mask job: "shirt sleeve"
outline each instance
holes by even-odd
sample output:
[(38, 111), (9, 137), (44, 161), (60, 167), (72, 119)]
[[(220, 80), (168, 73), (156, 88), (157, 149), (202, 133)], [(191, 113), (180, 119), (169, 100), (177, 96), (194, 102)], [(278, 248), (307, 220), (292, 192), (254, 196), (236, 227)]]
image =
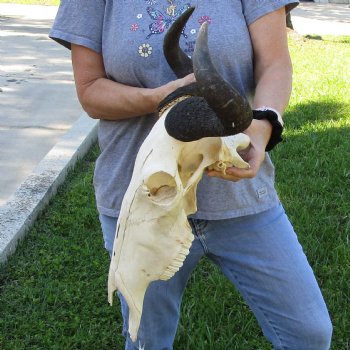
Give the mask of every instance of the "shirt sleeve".
[(48, 36), (70, 50), (72, 44), (82, 45), (99, 53), (102, 51), (102, 38), (103, 24), (105, 9), (105, 0), (61, 0), (55, 20)]
[(243, 12), (248, 26), (261, 17), (282, 7), (286, 7), (286, 14), (299, 4), (298, 0), (242, 0)]

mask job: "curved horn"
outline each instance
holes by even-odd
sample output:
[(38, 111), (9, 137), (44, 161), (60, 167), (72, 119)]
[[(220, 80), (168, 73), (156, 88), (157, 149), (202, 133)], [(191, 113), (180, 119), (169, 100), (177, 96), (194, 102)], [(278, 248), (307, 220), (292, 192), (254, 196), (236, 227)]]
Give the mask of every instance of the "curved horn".
[(208, 45), (208, 24), (206, 21), (201, 27), (196, 43), (193, 59), (194, 72), (201, 94), (220, 119), (226, 130), (231, 134), (236, 134), (245, 130), (250, 124), (252, 120), (252, 110), (247, 100), (239, 94), (239, 92), (235, 89), (226, 81), (221, 77), (215, 68), (210, 57)]
[(179, 17), (175, 21), (167, 32), (164, 39), (163, 50), (166, 59), (169, 65), (172, 69), (178, 78), (182, 78), (187, 75), (193, 72), (193, 68), (191, 59), (182, 51), (179, 45), (179, 42), (182, 31), (193, 12), (196, 7), (190, 7)]

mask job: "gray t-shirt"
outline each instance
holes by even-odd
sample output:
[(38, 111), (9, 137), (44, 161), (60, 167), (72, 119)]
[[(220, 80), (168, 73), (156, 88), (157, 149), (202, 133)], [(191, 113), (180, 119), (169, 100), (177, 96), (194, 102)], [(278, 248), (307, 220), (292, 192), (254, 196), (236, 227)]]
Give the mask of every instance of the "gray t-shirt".
[[(297, 5), (297, 0), (195, 0), (191, 1), (143, 0), (62, 0), (51, 32), (50, 37), (69, 48), (71, 43), (85, 46), (97, 52), (102, 53), (107, 76), (111, 79), (127, 85), (154, 88), (176, 78), (166, 62), (162, 50), (163, 36), (176, 17), (190, 6), (197, 7), (181, 35), (181, 47), (191, 57), (200, 25), (205, 21), (209, 22), (209, 46), (213, 61), (219, 72), (233, 85), (250, 100), (254, 94), (253, 63), (251, 42), (247, 26), (262, 16), (286, 5), (288, 10)], [(96, 163), (94, 178), (97, 206), (100, 213), (114, 217), (118, 216), (122, 199), (130, 180), (136, 155), (140, 146), (157, 119), (157, 115), (147, 115), (134, 118), (112, 121), (101, 120), (99, 126), (99, 141), (101, 153)], [(258, 174), (254, 179), (242, 180), (236, 183), (215, 178), (210, 178), (205, 175), (199, 184), (197, 192), (198, 211), (193, 217), (213, 220), (229, 218), (257, 213), (268, 209), (278, 204), (278, 197), (274, 188), (274, 169), (268, 154)]]

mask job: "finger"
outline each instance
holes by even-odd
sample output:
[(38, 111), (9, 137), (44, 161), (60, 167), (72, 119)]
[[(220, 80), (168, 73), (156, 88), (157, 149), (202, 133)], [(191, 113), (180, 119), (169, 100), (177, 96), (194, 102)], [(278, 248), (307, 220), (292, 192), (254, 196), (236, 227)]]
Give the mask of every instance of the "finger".
[(230, 167), (226, 169), (226, 173), (232, 176), (234, 176), (240, 178), (252, 178), (256, 176), (264, 159), (265, 155), (264, 153), (262, 156), (257, 152), (252, 152), (252, 150), (250, 150), (248, 158), (250, 158), (245, 160), (249, 163), (249, 168)]
[(236, 182), (242, 179), (240, 178), (232, 175), (224, 174), (224, 173), (212, 170), (208, 171), (207, 170), (207, 175), (211, 177), (215, 177), (220, 178), (231, 181)]
[(230, 176), (236, 177), (241, 179), (248, 178), (252, 178), (256, 176), (258, 171), (258, 167), (256, 166), (257, 165), (251, 164), (250, 168), (246, 169), (243, 169), (235, 167), (231, 167), (226, 169), (226, 174)]
[(188, 75), (181, 79), (185, 86), (186, 85), (192, 83), (194, 83), (196, 80), (194, 74), (195, 73), (192, 73)]

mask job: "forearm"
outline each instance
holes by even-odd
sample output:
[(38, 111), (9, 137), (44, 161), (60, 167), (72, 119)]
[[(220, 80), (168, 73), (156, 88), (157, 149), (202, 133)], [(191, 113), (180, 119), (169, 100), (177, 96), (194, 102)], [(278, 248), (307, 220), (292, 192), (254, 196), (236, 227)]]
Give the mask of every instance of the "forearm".
[(144, 115), (155, 112), (160, 101), (161, 97), (156, 93), (155, 89), (139, 88), (124, 85), (110, 80), (106, 78), (98, 78), (80, 91), (78, 94), (80, 102), (84, 109), (91, 117), (100, 119), (115, 120)]
[(289, 101), (292, 84), (292, 66), (288, 48), (287, 36), (285, 22), (285, 8), (279, 9), (264, 16), (255, 22), (249, 27), (254, 51), (254, 75), (256, 88), (253, 103), (253, 108), (258, 108), (264, 106), (274, 108), (282, 115)]
[[(266, 108), (272, 108), (282, 115), (289, 102), (292, 86), (292, 67), (289, 59), (287, 58), (280, 62), (276, 62), (271, 66), (262, 70), (262, 73), (256, 72), (258, 82), (256, 88), (256, 92), (253, 101), (253, 109)], [(246, 132), (251, 138), (253, 134), (259, 143), (266, 146), (270, 138), (272, 129), (271, 124), (265, 120), (254, 121), (249, 129)], [(259, 133), (256, 132), (255, 128), (259, 128)]]
[(270, 107), (276, 110), (281, 114), (283, 113), (288, 104), (292, 88), (292, 67), (289, 56), (274, 62), (271, 66), (262, 68), (257, 67), (255, 73), (257, 85), (253, 102), (253, 108)]
[(72, 59), (73, 69), (77, 93), (79, 100), (83, 108), (91, 117), (99, 119), (114, 120), (129, 118), (156, 112), (159, 102), (169, 94), (178, 88), (193, 82), (194, 78), (193, 74), (187, 76), (183, 78), (172, 81), (156, 88), (141, 88), (126, 85), (107, 79), (103, 62), (102, 55), (82, 46), (72, 44)]
[[(281, 116), (288, 104), (291, 93), (292, 85), (292, 66), (288, 48), (288, 44), (285, 25), (285, 9), (281, 8), (261, 18), (249, 26), (254, 52), (254, 75), (256, 88), (253, 103), (253, 109), (268, 108), (275, 109)], [(265, 125), (261, 124), (262, 128), (260, 133), (267, 142), (270, 138), (272, 129), (266, 122)], [(264, 123), (264, 120), (259, 121)]]
[[(292, 81), (292, 67), (288, 49), (285, 22), (285, 9), (281, 8), (260, 18), (251, 24), (249, 28), (254, 54), (254, 61), (255, 95), (252, 104), (253, 109), (264, 108), (272, 108), (281, 114), (284, 112), (290, 98)], [(252, 124), (244, 131), (250, 138), (251, 142), (249, 148), (240, 152), (244, 160), (251, 166), (247, 169), (240, 169), (236, 167), (227, 168), (225, 177), (218, 172), (212, 171), (208, 172), (208, 175), (223, 178), (232, 181), (237, 181), (255, 177), (258, 173), (261, 166), (265, 158), (265, 152), (273, 131), (272, 125), (269, 120), (265, 119), (258, 120), (253, 118)]]

